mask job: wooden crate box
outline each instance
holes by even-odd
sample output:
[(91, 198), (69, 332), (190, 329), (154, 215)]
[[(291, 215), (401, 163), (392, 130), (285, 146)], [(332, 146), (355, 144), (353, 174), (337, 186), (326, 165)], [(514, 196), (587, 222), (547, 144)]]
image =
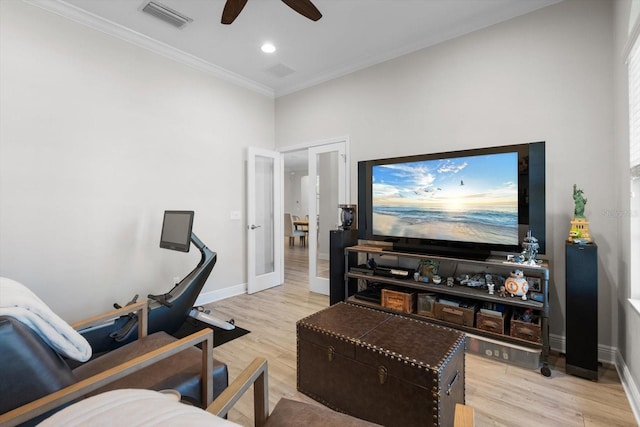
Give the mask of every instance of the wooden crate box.
[(437, 301), (437, 295), (433, 293), (419, 293), (417, 299), (417, 314), (430, 317), (435, 317), (435, 304)]
[(381, 306), (396, 311), (404, 313), (415, 313), (416, 299), (416, 293), (408, 289), (404, 289), (400, 288), (396, 289), (383, 288), (381, 292)]
[(470, 304), (467, 306), (454, 306), (436, 301), (435, 308), (435, 317), (441, 320), (465, 326), (473, 327), (475, 322), (475, 315), (479, 308), (479, 304)]
[(510, 334), (511, 336), (529, 341), (540, 343), (541, 341), (541, 319), (539, 315), (534, 315), (531, 322), (520, 320), (518, 314), (514, 311), (511, 319)]
[(478, 311), (476, 315), (476, 328), (499, 334), (505, 334), (505, 319), (508, 317), (503, 313), (499, 316), (492, 314), (483, 313), (482, 311)]

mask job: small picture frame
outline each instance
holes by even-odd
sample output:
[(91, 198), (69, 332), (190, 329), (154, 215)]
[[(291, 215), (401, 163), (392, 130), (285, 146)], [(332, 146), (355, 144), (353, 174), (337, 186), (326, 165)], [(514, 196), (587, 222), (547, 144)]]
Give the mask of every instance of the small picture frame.
[(536, 292), (541, 292), (541, 278), (537, 277), (527, 277), (528, 288), (531, 293), (531, 291)]

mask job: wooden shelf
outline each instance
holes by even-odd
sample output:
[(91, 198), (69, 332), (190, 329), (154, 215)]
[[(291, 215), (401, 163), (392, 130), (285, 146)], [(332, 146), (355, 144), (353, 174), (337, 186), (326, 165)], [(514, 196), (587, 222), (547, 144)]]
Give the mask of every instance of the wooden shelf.
[(541, 310), (545, 307), (542, 302), (530, 300), (523, 300), (518, 297), (501, 297), (497, 295), (489, 295), (487, 291), (470, 287), (455, 284), (452, 288), (443, 284), (438, 285), (427, 283), (414, 281), (413, 279), (396, 279), (383, 276), (372, 275), (361, 273), (350, 272), (346, 275), (350, 278), (368, 280), (366, 281), (381, 283), (415, 289), (419, 291), (430, 292), (483, 301), (537, 310)]
[(428, 260), (451, 263), (455, 263), (478, 266), (481, 270), (490, 268), (505, 271), (519, 269), (530, 275), (539, 275), (547, 281), (549, 278), (549, 270), (547, 261), (533, 265), (525, 263), (519, 263), (505, 260), (504, 258), (494, 257), (490, 257), (484, 260), (469, 259), (427, 254), (402, 252), (391, 250), (390, 246), (361, 245), (357, 245), (344, 249), (348, 252), (367, 253), (383, 256), (410, 258), (418, 260)]
[[(439, 262), (441, 271), (447, 268), (453, 277), (457, 277), (461, 274), (495, 274), (506, 276), (515, 269), (522, 270), (526, 277), (540, 279), (540, 289), (535, 291), (542, 294), (542, 302), (529, 299), (523, 300), (519, 297), (502, 297), (497, 294), (491, 295), (484, 289), (460, 285), (448, 286), (443, 283), (438, 285), (414, 280), (413, 278), (404, 278), (375, 275), (373, 270), (368, 270), (362, 266), (349, 265), (349, 261), (345, 261), (345, 291), (348, 302), (407, 316), (444, 326), (489, 339), (541, 351), (543, 367), (541, 371), (543, 375), (550, 376), (548, 365), (549, 341), (548, 328), (549, 306), (548, 302), (549, 288), (549, 269), (547, 263), (532, 264), (512, 262), (500, 257), (492, 257), (482, 260), (416, 253), (394, 251), (390, 246), (357, 245), (345, 248), (345, 259), (354, 254), (366, 255), (368, 261), (372, 257), (381, 264), (388, 259), (401, 269), (423, 260)], [(381, 304), (355, 298), (353, 294), (356, 288), (355, 282), (363, 281), (404, 288), (426, 293), (432, 293), (442, 298), (450, 297), (483, 303), (491, 303), (515, 308), (535, 310), (541, 317), (541, 342), (530, 341), (508, 335), (509, 331), (502, 334), (414, 313), (401, 313), (381, 306)]]

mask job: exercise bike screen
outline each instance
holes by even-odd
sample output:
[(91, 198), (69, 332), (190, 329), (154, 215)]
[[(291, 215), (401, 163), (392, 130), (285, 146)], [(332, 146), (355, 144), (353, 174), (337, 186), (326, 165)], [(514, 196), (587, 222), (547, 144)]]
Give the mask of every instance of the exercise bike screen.
[(161, 235), (160, 247), (162, 248), (185, 252), (189, 252), (194, 213), (193, 211), (165, 211)]

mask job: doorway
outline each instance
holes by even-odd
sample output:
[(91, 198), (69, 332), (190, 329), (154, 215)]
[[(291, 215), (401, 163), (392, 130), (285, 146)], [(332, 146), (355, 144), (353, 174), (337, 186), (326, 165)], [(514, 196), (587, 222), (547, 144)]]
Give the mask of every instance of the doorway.
[[(289, 246), (289, 239), (283, 240), (283, 247), (290, 254), (293, 250), (299, 256), (301, 251), (306, 251), (309, 275), (309, 291), (329, 295), (329, 231), (339, 226), (339, 204), (347, 203), (349, 199), (349, 183), (348, 138), (340, 138), (334, 140), (281, 149), (283, 164), (283, 212), (303, 218), (309, 218), (307, 227), (306, 246), (300, 246), (297, 240), (294, 247)], [(284, 255), (284, 263), (289, 262)]]

